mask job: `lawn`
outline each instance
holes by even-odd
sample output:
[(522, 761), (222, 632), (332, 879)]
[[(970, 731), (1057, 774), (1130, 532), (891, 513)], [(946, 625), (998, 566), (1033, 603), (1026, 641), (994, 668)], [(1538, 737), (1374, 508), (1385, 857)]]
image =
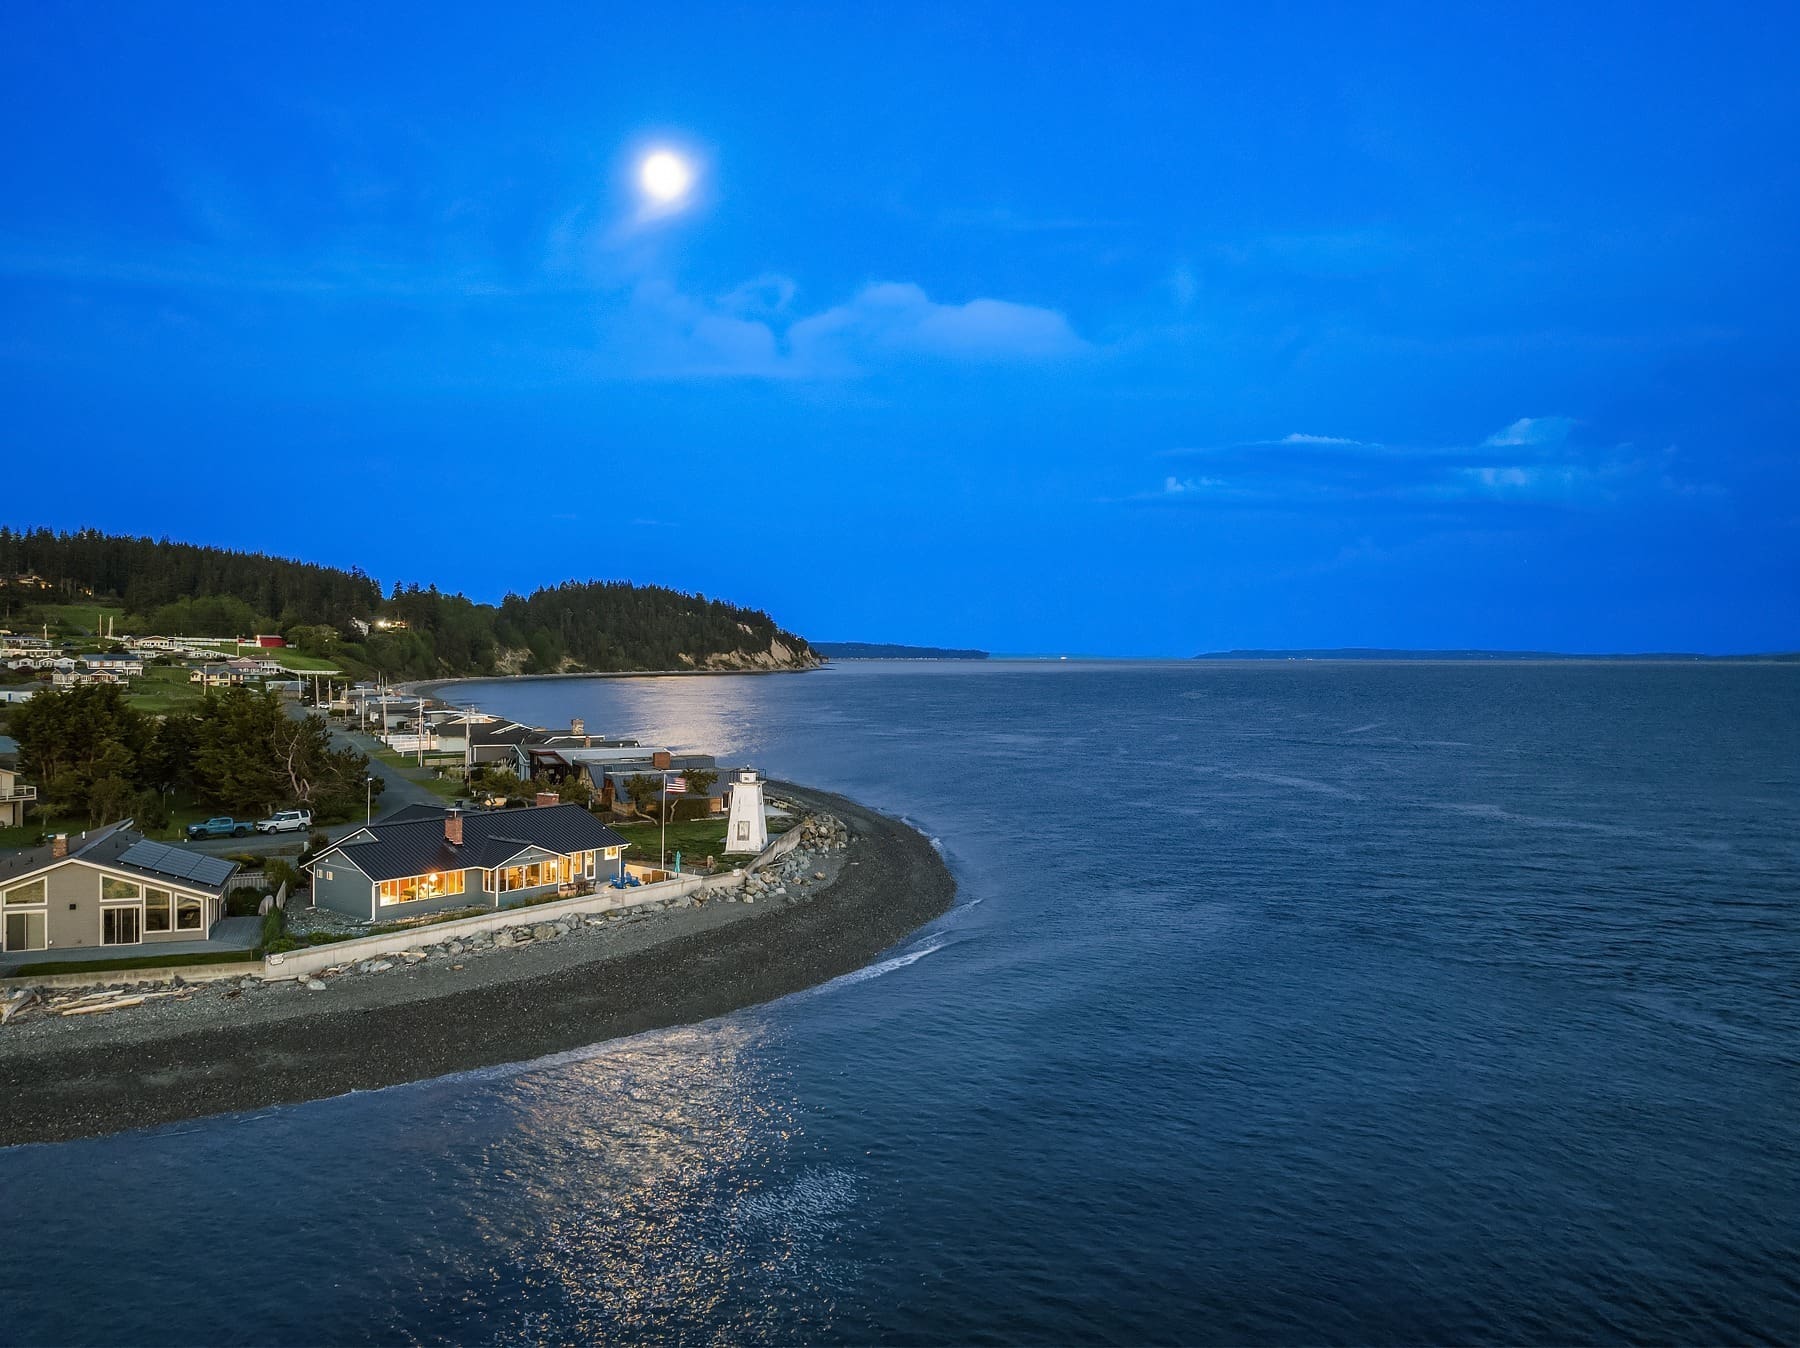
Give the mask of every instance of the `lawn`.
[[(700, 865), (708, 855), (722, 864), (725, 860), (724, 849), (727, 821), (722, 817), (696, 820), (670, 821), (667, 832), (667, 845), (670, 858), (678, 851), (682, 853), (684, 866)], [(612, 824), (614, 829), (628, 840), (627, 859), (637, 861), (657, 861), (663, 833), (657, 823)], [(751, 859), (747, 853), (733, 865)]]
[(28, 606), (40, 622), (48, 622), (53, 629), (65, 635), (98, 634), (103, 631), (107, 620), (111, 619), (119, 636), (128, 634), (124, 625), (125, 615), (122, 607), (91, 603), (83, 604), (34, 604)]
[(142, 677), (130, 681), (126, 693), (129, 704), (145, 713), (161, 715), (197, 707), (203, 698), (202, 684), (189, 682), (190, 671), (184, 668), (167, 666), (149, 666)]
[(342, 672), (342, 665), (334, 660), (302, 654), (291, 648), (275, 648), (257, 652), (255, 657), (272, 659), (291, 671), (306, 673), (313, 672), (336, 675)]
[(109, 959), (58, 961), (23, 965), (12, 976), (18, 978), (35, 978), (61, 974), (73, 974), (181, 966), (225, 964), (247, 964), (255, 962), (249, 950), (192, 954), (144, 955)]

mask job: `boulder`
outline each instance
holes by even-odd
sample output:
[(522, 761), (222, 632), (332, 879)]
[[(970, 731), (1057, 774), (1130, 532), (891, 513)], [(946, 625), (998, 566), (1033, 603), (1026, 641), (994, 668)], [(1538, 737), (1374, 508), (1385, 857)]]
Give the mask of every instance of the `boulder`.
[(305, 986), (310, 990), (315, 992), (326, 990), (327, 985), (319, 979), (314, 978), (306, 980)]

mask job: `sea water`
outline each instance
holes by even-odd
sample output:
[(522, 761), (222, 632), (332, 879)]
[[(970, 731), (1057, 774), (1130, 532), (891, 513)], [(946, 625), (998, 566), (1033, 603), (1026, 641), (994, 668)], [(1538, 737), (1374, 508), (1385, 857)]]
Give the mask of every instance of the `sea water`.
[(773, 1004), (536, 1063), (130, 1135), (0, 1151), (0, 1339), (9, 1342), (563, 1342), (636, 1335), (716, 1342), (1679, 1342), (1800, 1340), (1800, 667), (1729, 665), (988, 664), (850, 664), (803, 676), (554, 681), (458, 686), (450, 695), (517, 718), (705, 750), (903, 815), (938, 841), (960, 884), (956, 908), (860, 972)]

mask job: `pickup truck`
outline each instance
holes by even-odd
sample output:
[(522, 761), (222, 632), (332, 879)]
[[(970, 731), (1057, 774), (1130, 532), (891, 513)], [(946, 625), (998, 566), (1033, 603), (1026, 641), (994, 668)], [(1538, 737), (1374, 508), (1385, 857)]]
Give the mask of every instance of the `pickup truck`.
[(186, 826), (186, 837), (191, 840), (232, 836), (239, 837), (248, 835), (254, 827), (249, 822), (236, 820), (226, 815)]
[(267, 834), (295, 831), (303, 831), (311, 827), (312, 817), (310, 810), (297, 809), (276, 812), (270, 816), (259, 821), (254, 825), (257, 832)]

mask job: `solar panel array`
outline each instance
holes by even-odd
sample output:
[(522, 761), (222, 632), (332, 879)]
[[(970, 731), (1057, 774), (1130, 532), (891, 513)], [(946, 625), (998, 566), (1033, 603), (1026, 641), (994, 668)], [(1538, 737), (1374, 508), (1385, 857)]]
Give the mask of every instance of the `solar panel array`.
[(148, 870), (177, 879), (193, 880), (209, 887), (216, 887), (229, 877), (235, 868), (235, 863), (224, 859), (187, 851), (171, 846), (144, 840), (133, 844), (119, 858), (122, 863)]

